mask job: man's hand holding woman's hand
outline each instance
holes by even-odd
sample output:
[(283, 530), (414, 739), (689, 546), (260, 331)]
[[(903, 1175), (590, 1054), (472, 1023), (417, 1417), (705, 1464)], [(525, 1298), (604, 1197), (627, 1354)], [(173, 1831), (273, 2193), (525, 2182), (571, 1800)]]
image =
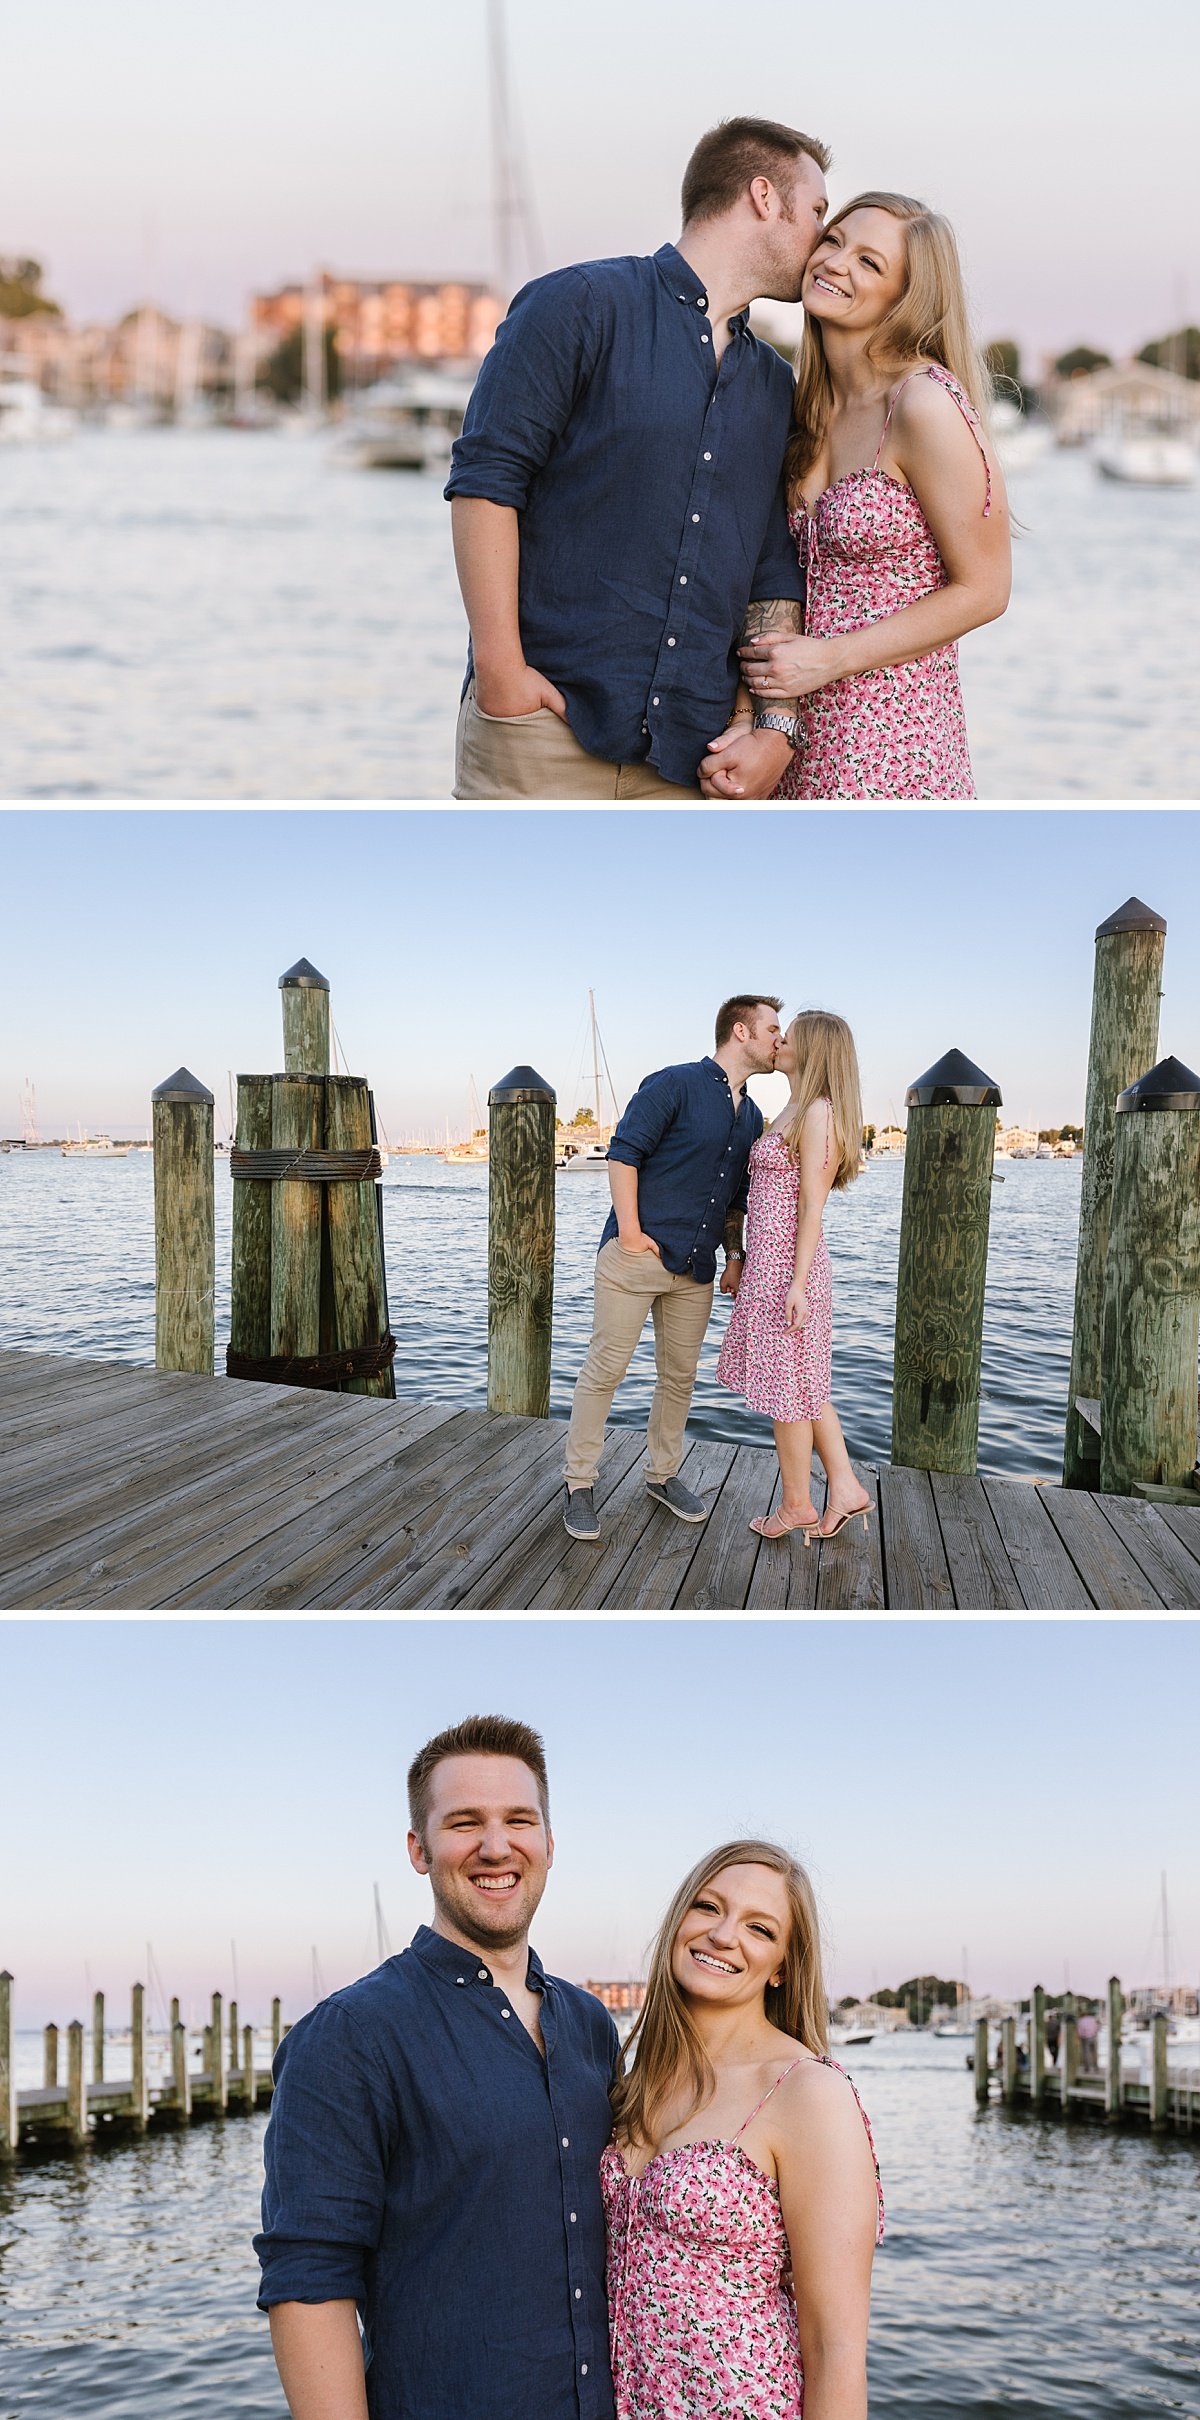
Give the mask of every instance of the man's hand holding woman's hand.
[(719, 737), (713, 740), (699, 768), (701, 796), (715, 799), (768, 798), (776, 788), (793, 754), (787, 735), (769, 730), (755, 731), (745, 716), (733, 720)]
[(566, 721), (566, 701), (553, 683), (523, 661), (517, 664), (491, 668), (477, 662), (475, 668), (475, 701), (482, 715), (504, 718), (531, 715), (543, 708), (548, 708)]

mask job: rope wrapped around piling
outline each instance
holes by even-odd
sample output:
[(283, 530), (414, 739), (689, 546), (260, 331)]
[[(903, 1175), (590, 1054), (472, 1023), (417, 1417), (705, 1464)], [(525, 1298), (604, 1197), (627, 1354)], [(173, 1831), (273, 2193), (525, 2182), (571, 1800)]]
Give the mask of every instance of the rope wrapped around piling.
[(280, 1356), (257, 1359), (227, 1347), (226, 1372), (229, 1377), (273, 1384), (301, 1386), (317, 1389), (333, 1389), (348, 1380), (378, 1376), (390, 1366), (396, 1351), (396, 1337), (389, 1331), (378, 1344), (303, 1357)]
[(294, 1181), (319, 1183), (371, 1181), (382, 1174), (382, 1160), (377, 1146), (353, 1151), (324, 1150), (309, 1148), (294, 1151), (286, 1149), (251, 1149), (234, 1146), (230, 1153), (230, 1167), (233, 1180), (277, 1182)]

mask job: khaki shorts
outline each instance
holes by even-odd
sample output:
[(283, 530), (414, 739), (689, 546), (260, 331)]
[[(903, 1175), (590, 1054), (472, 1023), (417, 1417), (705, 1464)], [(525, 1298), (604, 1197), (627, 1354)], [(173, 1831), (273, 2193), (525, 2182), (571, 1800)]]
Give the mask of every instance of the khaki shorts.
[(618, 765), (587, 753), (560, 716), (547, 707), (521, 716), (496, 717), (483, 714), (477, 706), (473, 679), (460, 705), (456, 742), (454, 797), (460, 799), (640, 800), (691, 800), (699, 797), (699, 785), (684, 787), (670, 784), (649, 764)]

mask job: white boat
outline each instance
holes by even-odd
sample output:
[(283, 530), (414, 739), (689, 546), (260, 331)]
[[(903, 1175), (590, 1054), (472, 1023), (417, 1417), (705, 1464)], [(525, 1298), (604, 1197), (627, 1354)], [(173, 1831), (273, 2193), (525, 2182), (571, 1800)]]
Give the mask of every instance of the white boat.
[(361, 468), (443, 471), (448, 468), (452, 443), (460, 432), (474, 379), (452, 371), (417, 369), (383, 380), (362, 392), (348, 411), (344, 434), (337, 450), (340, 457)]
[(1190, 487), (1196, 483), (1198, 463), (1196, 451), (1186, 439), (1163, 431), (1120, 427), (1097, 440), (1094, 455), (1097, 470), (1104, 478), (1120, 483), (1169, 488)]
[(34, 380), (11, 373), (0, 364), (0, 443), (35, 443), (58, 442), (70, 436), (76, 427), (76, 414), (65, 407), (49, 401)]
[(608, 1171), (607, 1146), (593, 1141), (581, 1149), (565, 1149), (555, 1163), (557, 1173), (571, 1173), (590, 1170)]
[(848, 2048), (867, 2045), (874, 2039), (873, 2031), (861, 2028), (831, 2028), (828, 2037), (830, 2043), (837, 2048)]
[(135, 1147), (130, 1143), (114, 1144), (107, 1135), (85, 1136), (81, 1135), (76, 1141), (65, 1140), (61, 1147), (61, 1155), (65, 1157), (114, 1158), (127, 1158)]

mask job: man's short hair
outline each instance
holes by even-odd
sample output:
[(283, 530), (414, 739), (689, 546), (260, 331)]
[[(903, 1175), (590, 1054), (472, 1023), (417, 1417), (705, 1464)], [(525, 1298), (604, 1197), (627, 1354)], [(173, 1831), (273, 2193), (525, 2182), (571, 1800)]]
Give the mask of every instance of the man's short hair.
[(756, 1008), (764, 1007), (780, 1013), (782, 1000), (770, 995), (755, 993), (734, 996), (724, 1002), (718, 1012), (715, 1027), (715, 1047), (719, 1049), (732, 1038), (737, 1023), (752, 1022)]
[(518, 1720), (498, 1715), (471, 1716), (439, 1733), (422, 1747), (410, 1766), (407, 1778), (410, 1819), (413, 1832), (423, 1841), (428, 1818), (433, 1772), (442, 1761), (458, 1756), (482, 1754), (514, 1758), (528, 1766), (537, 1780), (539, 1800), (548, 1831), (550, 1823), (547, 1772), (544, 1741), (533, 1728)]
[(781, 123), (752, 117), (736, 117), (720, 123), (700, 139), (685, 170), (682, 188), (682, 217), (685, 225), (722, 216), (734, 206), (755, 176), (765, 176), (787, 196), (792, 189), (800, 159), (806, 156), (827, 173), (833, 157), (825, 143)]

